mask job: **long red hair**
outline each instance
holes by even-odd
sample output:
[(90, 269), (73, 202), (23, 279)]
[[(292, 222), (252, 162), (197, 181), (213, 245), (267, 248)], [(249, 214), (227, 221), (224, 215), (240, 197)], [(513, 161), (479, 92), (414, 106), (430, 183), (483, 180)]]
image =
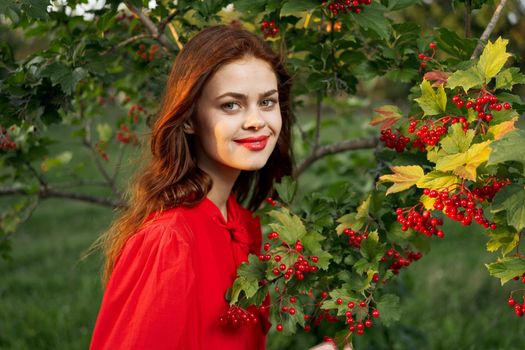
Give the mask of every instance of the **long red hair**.
[(291, 79), (284, 66), (282, 58), (273, 52), (270, 46), (260, 38), (246, 30), (224, 25), (215, 25), (204, 29), (187, 42), (174, 61), (166, 86), (157, 117), (152, 127), (150, 138), (151, 155), (143, 168), (137, 172), (129, 188), (129, 199), (112, 226), (99, 238), (98, 245), (102, 247), (106, 258), (104, 267), (103, 280), (107, 281), (127, 239), (135, 233), (150, 214), (181, 205), (192, 207), (204, 199), (212, 186), (211, 178), (197, 166), (189, 135), (183, 132), (183, 124), (191, 119), (196, 110), (196, 104), (207, 81), (220, 67), (228, 63), (250, 56), (266, 61), (273, 69), (277, 77), (280, 109), (282, 117), (282, 127), (277, 144), (267, 163), (262, 169), (255, 171), (242, 171), (232, 189), (238, 201), (247, 201), (247, 206), (252, 210), (257, 209), (268, 195), (272, 194), (272, 186), (274, 181), (292, 173), (291, 127), (293, 119), (290, 109), (290, 97)]

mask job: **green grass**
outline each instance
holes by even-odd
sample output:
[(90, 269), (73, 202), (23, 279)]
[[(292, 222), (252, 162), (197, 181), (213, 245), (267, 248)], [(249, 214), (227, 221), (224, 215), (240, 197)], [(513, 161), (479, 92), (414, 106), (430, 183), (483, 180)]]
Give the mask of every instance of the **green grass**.
[(24, 224), (12, 239), (12, 261), (1, 261), (0, 266), (0, 274), (2, 282), (0, 286), (0, 348), (11, 349), (87, 349), (102, 294), (99, 275), (101, 260), (99, 255), (93, 255), (84, 261), (78, 260), (81, 254), (108, 224), (111, 216), (111, 210), (87, 204), (72, 202), (65, 203), (59, 200), (49, 200), (42, 203), (36, 210), (31, 218)]

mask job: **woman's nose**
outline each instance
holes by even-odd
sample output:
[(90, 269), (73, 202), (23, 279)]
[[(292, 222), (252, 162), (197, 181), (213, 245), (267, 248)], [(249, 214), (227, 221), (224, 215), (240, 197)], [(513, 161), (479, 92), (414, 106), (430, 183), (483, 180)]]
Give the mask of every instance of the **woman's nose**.
[(255, 108), (252, 108), (248, 111), (247, 116), (244, 124), (244, 128), (248, 129), (253, 128), (256, 130), (260, 129), (265, 126), (266, 122), (262, 113), (259, 109)]

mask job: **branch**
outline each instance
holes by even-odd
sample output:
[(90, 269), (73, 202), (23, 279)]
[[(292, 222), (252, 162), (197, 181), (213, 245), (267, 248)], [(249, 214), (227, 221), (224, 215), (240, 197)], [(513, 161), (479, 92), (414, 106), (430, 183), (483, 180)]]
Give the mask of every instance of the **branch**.
[(315, 135), (314, 152), (319, 147), (320, 139), (321, 119), (322, 96), (322, 92), (319, 92), (317, 97), (316, 112), (316, 126)]
[(321, 146), (316, 149), (296, 168), (292, 177), (296, 178), (310, 166), (311, 164), (325, 156), (351, 150), (368, 149), (375, 148), (379, 140), (376, 136), (372, 138), (364, 139), (349, 140), (329, 145)]
[(131, 37), (121, 42), (114, 46), (110, 47), (101, 53), (103, 55), (114, 51), (121, 47), (125, 46), (130, 43), (136, 41), (143, 39), (150, 38), (152, 38), (152, 35), (148, 34), (140, 34)]
[(496, 8), (492, 17), (490, 21), (479, 40), (477, 45), (471, 57), (472, 60), (477, 57), (480, 53), (483, 47), (483, 42), (487, 41), (494, 28), (502, 13), (503, 8), (508, 0), (501, 0)]
[(30, 170), (35, 176), (39, 182), (42, 187), (47, 188), (48, 185), (44, 178), (41, 176), (31, 164), (29, 161), (26, 161), (26, 164)]
[(471, 34), (471, 30), (472, 16), (471, 12), (472, 12), (471, 0), (466, 0), (465, 3), (465, 17), (464, 15), (465, 21), (465, 25), (464, 29), (466, 38), (470, 38)]
[(125, 3), (129, 10), (137, 16), (142, 23), (155, 39), (159, 41), (162, 45), (174, 52), (178, 49), (168, 39), (163, 32), (165, 26), (168, 21), (164, 24), (164, 20), (168, 19), (175, 14), (173, 13), (168, 16), (157, 26), (152, 22), (150, 18), (139, 9), (131, 4), (129, 0), (126, 0)]
[(117, 163), (116, 163), (114, 172), (112, 176), (112, 182), (115, 183), (119, 173), (122, 163), (125, 148), (123, 144), (120, 144), (119, 147), (119, 153)]
[[(116, 200), (87, 195), (82, 193), (66, 192), (48, 188), (49, 189), (45, 189), (41, 188), (37, 194), (40, 199), (55, 198), (61, 198), (74, 200), (86, 202), (114, 208), (126, 206), (121, 200)], [(28, 193), (22, 189), (8, 188), (0, 188), (0, 196), (5, 195), (28, 195)]]
[(118, 192), (115, 186), (115, 184), (113, 180), (109, 175), (103, 165), (101, 164), (96, 151), (92, 144), (88, 139), (84, 139), (83, 141), (83, 145), (89, 149), (94, 161), (97, 168), (106, 181), (109, 186), (110, 186), (114, 193), (118, 195)]

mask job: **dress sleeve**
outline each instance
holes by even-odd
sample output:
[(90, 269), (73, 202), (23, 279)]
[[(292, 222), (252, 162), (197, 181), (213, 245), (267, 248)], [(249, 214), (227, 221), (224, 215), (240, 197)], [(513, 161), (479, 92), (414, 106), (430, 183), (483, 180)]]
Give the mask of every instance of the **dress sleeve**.
[(191, 309), (196, 303), (194, 290), (195, 280), (188, 241), (176, 233), (174, 229), (159, 225), (141, 231), (130, 238), (126, 244), (108, 282), (92, 338), (90, 349), (194, 349), (199, 348), (199, 344), (195, 344), (199, 338), (197, 325)]

